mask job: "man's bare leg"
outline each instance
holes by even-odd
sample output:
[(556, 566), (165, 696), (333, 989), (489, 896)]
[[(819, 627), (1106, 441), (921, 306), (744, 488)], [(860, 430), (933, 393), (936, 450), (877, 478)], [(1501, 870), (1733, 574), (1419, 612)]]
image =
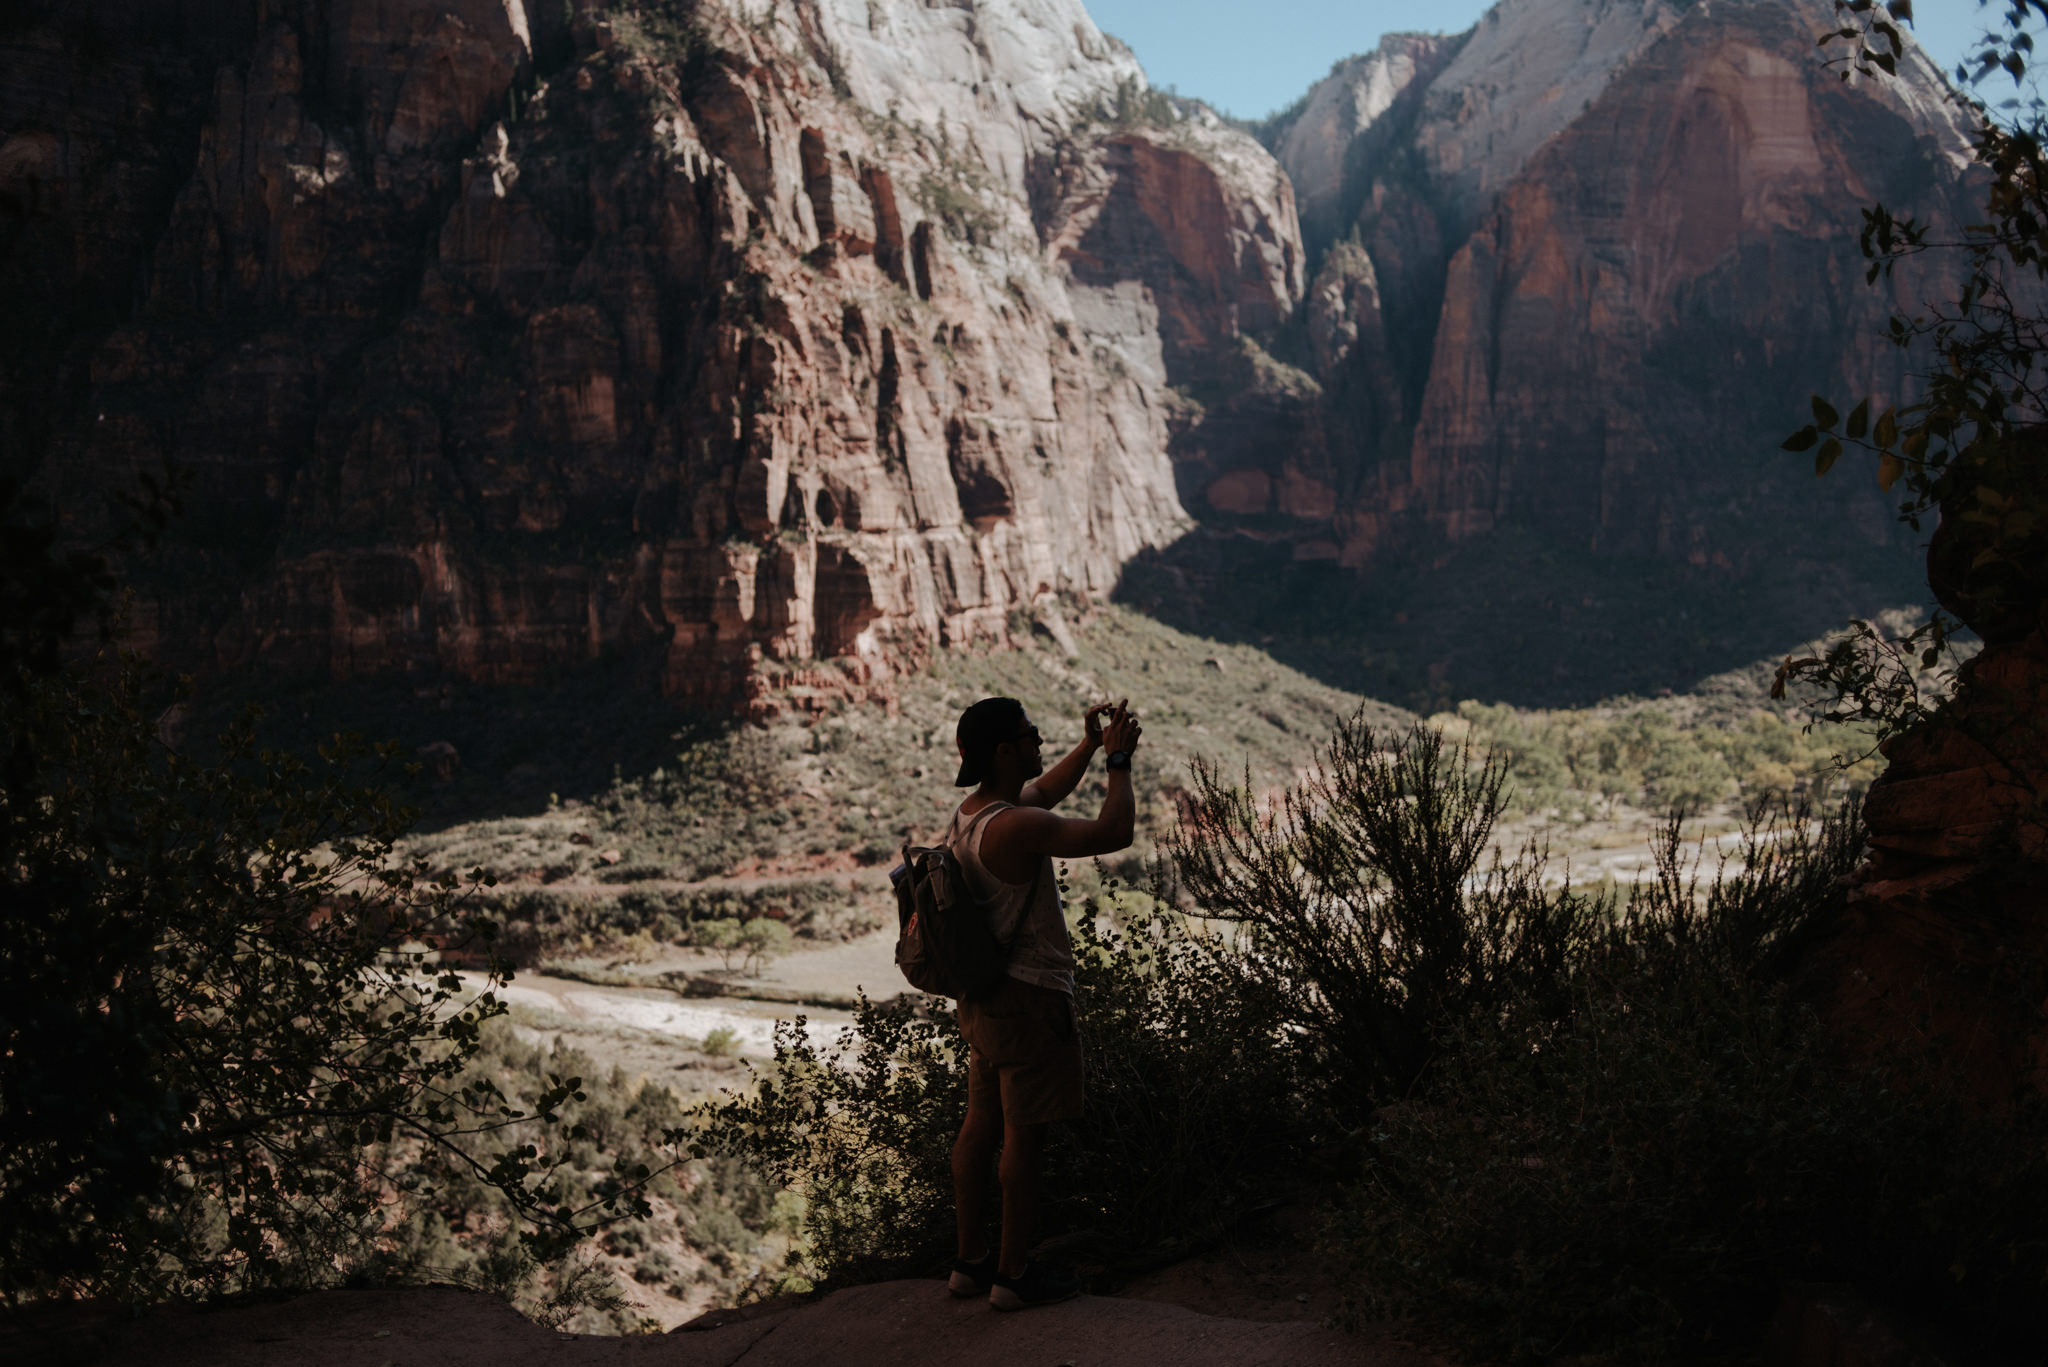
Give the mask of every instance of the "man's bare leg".
[[(995, 1148), (1005, 1131), (1001, 1113), (969, 1108), (950, 1155), (956, 1203), (957, 1256), (967, 1262), (978, 1262), (988, 1252), (986, 1222), (989, 1186)], [(1009, 1204), (1005, 1185), (1005, 1208)]]
[(1034, 1233), (1037, 1198), (1045, 1125), (1005, 1125), (999, 1171), (1002, 1193), (1002, 1222), (998, 1268), (1005, 1277), (1019, 1277), (1025, 1268)]

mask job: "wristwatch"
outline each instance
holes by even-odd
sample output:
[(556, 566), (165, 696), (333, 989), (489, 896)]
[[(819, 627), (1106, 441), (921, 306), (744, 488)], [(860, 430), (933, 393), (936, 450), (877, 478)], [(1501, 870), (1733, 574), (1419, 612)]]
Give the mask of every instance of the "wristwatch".
[(1106, 759), (1106, 767), (1110, 770), (1130, 770), (1132, 757), (1129, 750), (1117, 750), (1109, 753)]

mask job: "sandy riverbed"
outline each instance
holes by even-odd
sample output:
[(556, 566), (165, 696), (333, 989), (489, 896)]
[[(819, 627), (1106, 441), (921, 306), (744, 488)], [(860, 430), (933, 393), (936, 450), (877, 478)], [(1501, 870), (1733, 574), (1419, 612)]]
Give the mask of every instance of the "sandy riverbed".
[(732, 998), (689, 1000), (658, 988), (621, 988), (596, 986), (535, 972), (522, 972), (499, 993), (511, 1005), (532, 1007), (570, 1021), (620, 1025), (697, 1043), (721, 1027), (733, 1033), (742, 1056), (765, 1057), (772, 1055), (774, 1028), (778, 1021), (803, 1016), (810, 1039), (823, 1044), (853, 1022), (849, 1012)]

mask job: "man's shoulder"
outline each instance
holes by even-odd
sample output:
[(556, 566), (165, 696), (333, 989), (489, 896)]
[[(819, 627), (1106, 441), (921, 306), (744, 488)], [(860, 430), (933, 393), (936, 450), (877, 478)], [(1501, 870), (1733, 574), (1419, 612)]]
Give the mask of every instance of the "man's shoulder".
[(1012, 848), (1019, 839), (1028, 840), (1060, 823), (1062, 819), (1046, 809), (1020, 804), (1007, 804), (1004, 810), (990, 817), (983, 834), (984, 849), (990, 839), (995, 840), (999, 848)]
[(985, 819), (992, 823), (1000, 819), (1004, 811), (1017, 809), (1017, 805), (997, 797), (977, 807), (968, 806), (972, 799), (963, 800), (956, 809), (953, 822), (963, 831), (976, 822)]

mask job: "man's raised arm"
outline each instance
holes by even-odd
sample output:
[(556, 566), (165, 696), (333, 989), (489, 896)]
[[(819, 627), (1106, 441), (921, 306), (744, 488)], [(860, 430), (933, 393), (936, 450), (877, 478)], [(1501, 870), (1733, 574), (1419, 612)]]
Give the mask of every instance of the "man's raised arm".
[[(1077, 858), (1113, 853), (1128, 848), (1134, 838), (1135, 804), (1129, 765), (1109, 769), (1104, 803), (1095, 819), (1063, 818), (1041, 808), (1022, 806), (993, 818), (983, 842), (982, 858), (993, 873), (1011, 883), (1029, 880), (1038, 857)], [(1102, 729), (1101, 742), (1114, 755), (1129, 756), (1136, 748), (1143, 730), (1119, 703)]]
[(1102, 722), (1116, 710), (1117, 704), (1103, 703), (1090, 706), (1084, 714), (1084, 738), (1067, 755), (1024, 788), (1020, 800), (1022, 806), (1050, 809), (1068, 797), (1086, 774), (1092, 755), (1102, 746)]

